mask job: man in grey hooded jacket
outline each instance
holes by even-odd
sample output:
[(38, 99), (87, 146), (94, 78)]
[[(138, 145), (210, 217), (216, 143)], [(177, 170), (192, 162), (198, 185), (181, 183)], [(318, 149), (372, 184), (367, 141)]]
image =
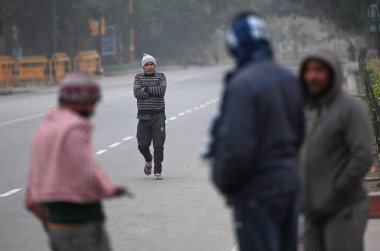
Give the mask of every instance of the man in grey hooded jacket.
[(308, 125), (308, 130), (301, 158), (301, 174), (303, 185), (303, 207), (305, 215), (305, 251), (363, 251), (363, 239), (368, 213), (368, 204), (366, 194), (361, 183), (372, 163), (371, 144), (368, 111), (360, 101), (342, 90), (342, 84), (344, 80), (341, 63), (338, 57), (331, 51), (322, 49), (315, 52), (306, 57), (301, 66), (301, 82), (304, 89), (306, 105), (306, 114)]

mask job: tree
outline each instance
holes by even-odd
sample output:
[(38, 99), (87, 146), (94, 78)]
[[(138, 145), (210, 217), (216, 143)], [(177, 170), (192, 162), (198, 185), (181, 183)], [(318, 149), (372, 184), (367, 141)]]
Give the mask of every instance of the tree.
[(375, 1), (373, 0), (333, 0), (335, 1), (327, 0), (321, 0), (317, 1), (311, 0), (288, 0), (292, 3), (298, 4), (303, 7), (306, 11), (307, 15), (313, 15), (321, 19), (327, 20), (333, 23), (338, 27), (345, 31), (352, 32), (361, 31), (367, 25), (369, 20), (366, 15), (366, 11), (369, 5)]
[[(183, 59), (195, 59), (201, 57), (206, 47), (211, 43), (216, 30), (224, 30), (225, 26), (233, 15), (239, 11), (253, 8), (260, 12), (276, 0), (240, 0), (232, 2), (227, 0), (183, 0), (179, 1), (173, 0), (135, 0), (134, 15), (128, 15), (128, 0), (56, 0), (56, 26), (58, 42), (58, 51), (67, 52), (72, 56), (81, 50), (96, 49), (96, 39), (90, 36), (90, 31), (88, 27), (88, 20), (104, 16), (107, 24), (113, 24), (116, 28), (119, 48), (129, 48), (129, 30), (132, 26), (136, 32), (136, 51), (138, 56), (145, 52), (150, 52), (170, 62), (177, 62)], [(53, 0), (0, 0), (0, 21), (3, 25), (8, 46), (8, 54), (15, 45), (23, 46), (24, 54), (41, 54), (49, 56), (54, 52), (53, 39), (54, 32), (53, 25)], [(12, 30), (15, 26), (19, 32), (19, 36), (16, 42), (12, 35)], [(119, 50), (119, 63), (126, 57), (125, 52)]]

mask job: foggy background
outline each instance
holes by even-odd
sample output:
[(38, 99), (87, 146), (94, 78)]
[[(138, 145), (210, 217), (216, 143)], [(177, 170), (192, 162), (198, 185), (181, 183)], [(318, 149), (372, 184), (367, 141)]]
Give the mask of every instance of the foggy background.
[(266, 17), (278, 58), (292, 59), (300, 57), (304, 51), (324, 43), (337, 51), (342, 56), (346, 56), (348, 46), (353, 45), (356, 49), (372, 45), (374, 39), (368, 29), (370, 21), (365, 12), (373, 0), (247, 0), (180, 0), (61, 0), (0, 0), (0, 54), (10, 55), (21, 52), (23, 56), (40, 55), (49, 57), (55, 52), (66, 52), (73, 58), (79, 51), (95, 49), (99, 50), (99, 36), (91, 36), (90, 20), (97, 22), (103, 17), (106, 26), (113, 26), (115, 33), (116, 52), (112, 55), (103, 55), (102, 59), (105, 64), (115, 64), (132, 63), (139, 59), (144, 51), (156, 56), (161, 64), (211, 64), (225, 58), (224, 35), (227, 22), (239, 11), (254, 10)]
[[(375, 22), (380, 23), (380, 17), (375, 21), (367, 16), (367, 8), (377, 0), (127, 0), (0, 0), (0, 55), (8, 55), (12, 57), (0, 57), (0, 187), (0, 250), (31, 251), (49, 251), (46, 235), (39, 222), (25, 210), (24, 201), (33, 134), (49, 110), (56, 108), (60, 76), (80, 66), (66, 67), (68, 62), (74, 64), (77, 53), (97, 50), (100, 54), (105, 77), (98, 77), (102, 90), (102, 101), (96, 112), (93, 145), (98, 161), (114, 183), (128, 187), (136, 196), (134, 200), (124, 199), (106, 201), (107, 225), (114, 250), (190, 250), (217, 250), (236, 251), (237, 247), (231, 213), (224, 200), (211, 183), (208, 165), (200, 160), (200, 149), (204, 144), (211, 118), (219, 106), (223, 77), (232, 66), (232, 61), (225, 49), (225, 32), (230, 20), (239, 12), (253, 10), (265, 16), (277, 58), (291, 71), (297, 75), (299, 62), (307, 52), (317, 47), (326, 46), (336, 51), (343, 60), (344, 69), (354, 69), (344, 73), (348, 83), (344, 87), (353, 95), (368, 100), (374, 128), (373, 142), (375, 167), (365, 180), (369, 191), (380, 191), (379, 151), (380, 145), (380, 66), (375, 57), (366, 58), (362, 52), (359, 73), (358, 55), (362, 48), (369, 48), (368, 52), (374, 56), (377, 43)], [(164, 181), (157, 184), (143, 174), (144, 161), (139, 153), (136, 138), (137, 112), (136, 101), (133, 95), (134, 74), (142, 72), (140, 60), (144, 52), (153, 55), (158, 61), (158, 70), (167, 74), (168, 90), (166, 94), (167, 138), (165, 145)], [(370, 219), (366, 236), (366, 251), (379, 251), (380, 220)], [(60, 52), (68, 54), (66, 64), (51, 66), (48, 59)], [(111, 49), (104, 53), (104, 39), (108, 39), (107, 30), (112, 30)], [(44, 56), (44, 62), (39, 58), (27, 58), (26, 62), (16, 62), (23, 56)], [(97, 58), (92, 59), (94, 73), (98, 72)]]

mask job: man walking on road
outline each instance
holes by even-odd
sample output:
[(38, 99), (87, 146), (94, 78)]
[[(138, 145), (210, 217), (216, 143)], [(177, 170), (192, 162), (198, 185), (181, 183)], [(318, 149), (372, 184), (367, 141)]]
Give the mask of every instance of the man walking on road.
[[(143, 73), (136, 75), (134, 81), (134, 96), (137, 98), (138, 118), (137, 134), (138, 148), (145, 160), (144, 171), (145, 175), (150, 175), (152, 172), (152, 160), (154, 159), (154, 174), (157, 179), (162, 179), (162, 164), (164, 157), (164, 145), (166, 137), (166, 127), (165, 122), (166, 118), (165, 113), (165, 107), (166, 79), (165, 74), (156, 72), (156, 62), (155, 58), (145, 53), (142, 60)], [(151, 155), (150, 146), (153, 140), (154, 157)]]
[(213, 180), (217, 187), (227, 198), (234, 211), (236, 230), (241, 251), (292, 251), (297, 250), (298, 193), (298, 177), (297, 173), (298, 153), (303, 140), (304, 126), (304, 121), (301, 89), (295, 76), (274, 62), (265, 22), (261, 17), (253, 13), (244, 13), (234, 19), (227, 34), (227, 44), (237, 63), (237, 70), (229, 77), (224, 95), (218, 125), (213, 125), (214, 141), (211, 145), (216, 148), (207, 152), (214, 157)]
[(360, 101), (342, 90), (343, 78), (342, 67), (339, 59), (335, 53), (329, 50), (321, 49), (307, 56), (301, 66), (301, 81), (306, 100), (306, 112), (308, 124), (308, 131), (303, 150), (301, 165), (303, 192), (303, 205), (305, 216), (305, 230), (304, 243), (306, 251), (363, 251), (363, 239), (368, 213), (368, 201), (361, 182), (373, 163), (371, 151), (371, 142), (369, 120), (369, 112)]
[(89, 120), (94, 111), (96, 104), (100, 98), (100, 88), (92, 76), (84, 72), (74, 72), (67, 75), (62, 81), (59, 96), (59, 108), (48, 113), (44, 121), (35, 134), (32, 149), (32, 153), (26, 200), (26, 207), (34, 213), (42, 222), (49, 237), (51, 249), (55, 251), (107, 251), (111, 250), (107, 235), (103, 225), (105, 217), (100, 200), (104, 198), (122, 195), (127, 191), (123, 188), (114, 186), (101, 169), (97, 162), (91, 146), (91, 134), (92, 126)]

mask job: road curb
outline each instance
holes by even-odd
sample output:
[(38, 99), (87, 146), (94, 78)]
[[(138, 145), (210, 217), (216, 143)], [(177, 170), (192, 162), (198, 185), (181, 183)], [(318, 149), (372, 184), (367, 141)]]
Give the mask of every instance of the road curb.
[(0, 96), (5, 95), (9, 95), (13, 94), (13, 89), (11, 88), (3, 88), (5, 89), (0, 89)]

